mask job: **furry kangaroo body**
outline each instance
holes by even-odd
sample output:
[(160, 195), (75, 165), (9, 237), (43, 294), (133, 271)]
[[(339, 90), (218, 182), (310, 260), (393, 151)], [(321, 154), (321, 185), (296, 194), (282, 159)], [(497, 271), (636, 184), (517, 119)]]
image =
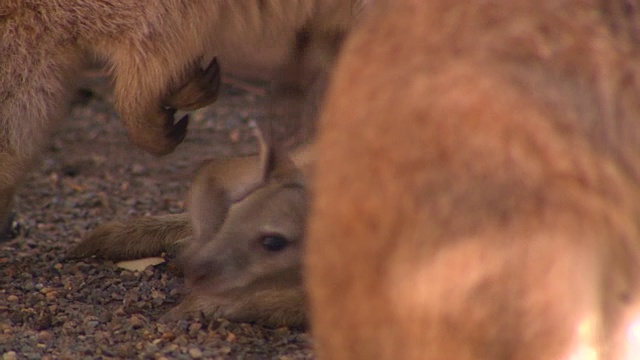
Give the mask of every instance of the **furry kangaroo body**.
[[(285, 86), (303, 86), (310, 82), (316, 73), (322, 73), (336, 51), (343, 33), (348, 30), (363, 7), (363, 0), (253, 1), (229, 2), (225, 1), (89, 0), (58, 1), (4, 0), (0, 5), (0, 178), (0, 223), (6, 220), (15, 189), (42, 148), (51, 128), (64, 113), (70, 84), (85, 55), (101, 58), (106, 62), (114, 81), (115, 104), (134, 144), (156, 155), (170, 153), (186, 134), (187, 118), (174, 122), (174, 108), (189, 110), (211, 103), (216, 93), (215, 72), (199, 69), (203, 57), (212, 54), (220, 57), (224, 68), (232, 72), (238, 59), (255, 66), (265, 62), (264, 67), (280, 69)], [(269, 54), (269, 60), (260, 59), (261, 53)]]
[(201, 312), (238, 321), (250, 321), (269, 326), (301, 326), (306, 321), (306, 299), (301, 280), (302, 247), (307, 204), (305, 173), (309, 171), (311, 151), (308, 147), (299, 148), (289, 157), (263, 146), (260, 156), (211, 161), (203, 166), (194, 180), (189, 197), (189, 214), (181, 214), (139, 218), (126, 222), (116, 222), (103, 225), (69, 253), (72, 258), (95, 256), (112, 260), (125, 260), (159, 255), (163, 252), (177, 253), (191, 291), (181, 303), (169, 313), (170, 317), (177, 318)]
[(360, 28), (353, 31), (342, 50), (326, 96), (319, 126), (306, 257), (312, 328), (320, 359), (419, 359), (447, 360), (546, 359), (636, 359), (640, 353), (640, 78), (640, 3), (636, 1), (521, 0), (489, 1), (461, 0), (392, 0), (377, 2)]

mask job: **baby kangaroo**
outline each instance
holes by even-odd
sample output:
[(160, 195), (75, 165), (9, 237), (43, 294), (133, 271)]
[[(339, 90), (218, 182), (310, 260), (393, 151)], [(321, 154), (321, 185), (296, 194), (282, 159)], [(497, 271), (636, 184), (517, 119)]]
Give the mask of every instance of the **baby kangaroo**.
[(112, 260), (132, 259), (149, 256), (157, 256), (166, 251), (178, 253), (190, 292), (183, 301), (167, 315), (174, 318), (201, 312), (210, 315), (237, 321), (255, 322), (268, 326), (302, 326), (306, 318), (306, 303), (301, 278), (301, 259), (308, 197), (305, 188), (305, 173), (309, 168), (310, 152), (309, 148), (299, 148), (289, 156), (276, 149), (268, 148), (263, 141), (259, 156), (209, 161), (199, 170), (191, 187), (188, 198), (189, 214), (144, 217), (126, 222), (105, 224), (92, 233), (89, 237), (70, 252), (70, 257), (84, 257), (93, 255)]
[[(256, 66), (269, 62), (263, 67), (274, 69), (274, 73), (283, 75), (284, 87), (304, 86), (329, 67), (342, 38), (365, 6), (364, 0), (242, 1), (74, 0), (70, 1), (2, 0), (0, 4), (0, 143), (0, 224), (6, 223), (14, 192), (41, 151), (55, 123), (63, 117), (74, 77), (86, 56), (98, 57), (106, 62), (113, 80), (115, 105), (133, 143), (155, 155), (170, 153), (184, 138), (187, 126), (187, 117), (174, 122), (175, 109), (188, 110), (210, 104), (215, 98), (219, 76), (215, 62), (203, 71), (199, 66), (203, 58), (215, 55), (222, 61), (224, 70), (232, 71), (238, 61)], [(268, 61), (259, 55), (272, 52)]]
[(316, 152), (305, 269), (311, 312), (311, 325), (320, 359), (521, 360), (640, 360), (640, 2), (636, 0), (378, 0), (361, 27), (347, 40), (339, 57), (322, 110)]

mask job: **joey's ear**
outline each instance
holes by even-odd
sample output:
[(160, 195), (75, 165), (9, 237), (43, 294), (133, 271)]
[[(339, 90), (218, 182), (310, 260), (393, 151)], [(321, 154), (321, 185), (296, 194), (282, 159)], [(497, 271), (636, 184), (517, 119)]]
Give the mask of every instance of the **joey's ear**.
[(188, 202), (188, 209), (193, 231), (194, 239), (198, 240), (203, 240), (214, 235), (220, 228), (224, 222), (231, 204), (231, 200), (227, 191), (209, 174), (201, 171), (194, 180), (189, 191)]
[(260, 169), (262, 176), (263, 182), (273, 179), (287, 178), (296, 173), (301, 172), (287, 153), (273, 142), (266, 138), (261, 130), (257, 126), (254, 130), (254, 134), (258, 141), (259, 147)]
[(265, 182), (265, 170), (273, 164), (271, 153), (261, 135), (257, 135), (261, 146), (259, 156), (242, 157), (210, 160), (200, 167), (192, 183), (188, 197), (188, 205), (190, 217), (196, 240), (214, 235), (224, 223), (229, 209), (233, 203), (240, 201)]
[(285, 152), (274, 146), (270, 145), (261, 132), (256, 129), (255, 133), (259, 143), (259, 156), (211, 160), (204, 164), (199, 170), (193, 182), (189, 193), (188, 202), (190, 216), (196, 239), (206, 236), (210, 236), (217, 232), (224, 222), (229, 209), (232, 204), (241, 200), (268, 181), (273, 180), (298, 183), (303, 180), (302, 173), (289, 156)]

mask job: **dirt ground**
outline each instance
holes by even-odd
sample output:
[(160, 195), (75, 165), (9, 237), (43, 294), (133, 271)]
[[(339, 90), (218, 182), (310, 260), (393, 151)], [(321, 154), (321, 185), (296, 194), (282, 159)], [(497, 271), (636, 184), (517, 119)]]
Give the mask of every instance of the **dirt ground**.
[[(21, 188), (16, 201), (17, 238), (0, 244), (0, 354), (3, 359), (88, 359), (111, 358), (180, 359), (214, 358), (231, 359), (295, 359), (312, 357), (312, 345), (308, 333), (293, 328), (267, 329), (255, 325), (232, 323), (222, 319), (194, 319), (175, 322), (159, 321), (160, 317), (181, 299), (183, 281), (169, 272), (165, 263), (141, 272), (133, 272), (116, 268), (112, 263), (91, 259), (78, 261), (65, 259), (66, 252), (101, 222), (151, 214), (175, 213), (184, 211), (183, 198), (193, 171), (204, 159), (228, 155), (254, 153), (257, 146), (248, 125), (253, 121), (268, 121), (262, 87), (258, 84), (226, 83), (217, 103), (192, 114), (188, 136), (173, 154), (160, 158), (149, 155), (130, 144), (113, 108), (111, 95), (100, 73), (91, 72), (88, 77), (69, 116), (57, 129), (46, 152)], [(280, 139), (289, 139), (296, 131), (290, 127), (273, 122)]]

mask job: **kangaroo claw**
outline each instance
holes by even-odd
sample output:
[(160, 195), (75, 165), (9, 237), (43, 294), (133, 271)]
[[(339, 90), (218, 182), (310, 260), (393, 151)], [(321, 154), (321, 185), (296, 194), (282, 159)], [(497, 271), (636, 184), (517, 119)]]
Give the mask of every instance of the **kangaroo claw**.
[(172, 140), (177, 144), (181, 143), (184, 139), (186, 135), (189, 121), (189, 115), (184, 116), (177, 122), (173, 124), (173, 114), (171, 117), (172, 123), (170, 124), (171, 128), (167, 134), (167, 137)]

